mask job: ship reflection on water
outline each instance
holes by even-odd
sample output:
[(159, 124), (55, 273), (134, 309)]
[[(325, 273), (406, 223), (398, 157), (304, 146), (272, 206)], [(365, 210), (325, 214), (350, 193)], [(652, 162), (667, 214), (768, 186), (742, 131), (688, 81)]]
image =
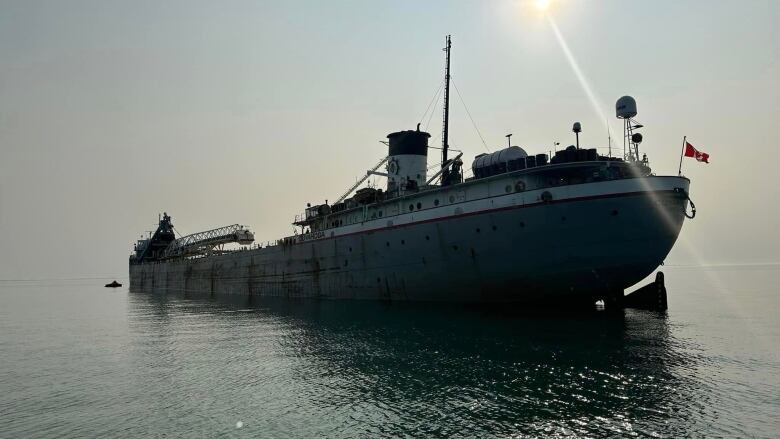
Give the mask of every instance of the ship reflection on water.
[[(639, 311), (569, 313), (556, 311), (455, 307), (340, 301), (295, 301), (209, 296), (136, 292), (129, 295), (132, 330), (166, 340), (157, 366), (219, 377), (200, 377), (197, 391), (240, 408), (244, 424), (261, 432), (296, 432), (301, 435), (463, 435), (560, 434), (593, 435), (637, 433), (690, 434), (694, 427), (698, 403), (691, 401), (695, 386), (688, 377), (700, 360), (671, 336), (665, 314)], [(220, 381), (235, 383), (229, 391), (218, 385)]]

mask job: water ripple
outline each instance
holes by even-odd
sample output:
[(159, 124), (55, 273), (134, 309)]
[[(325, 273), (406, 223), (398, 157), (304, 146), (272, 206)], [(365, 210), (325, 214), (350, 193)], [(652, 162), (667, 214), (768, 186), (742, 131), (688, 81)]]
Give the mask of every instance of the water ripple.
[(329, 302), (220, 300), (203, 297), (101, 291), (77, 287), (57, 292), (1, 291), (6, 306), (0, 310), (0, 437), (179, 437), (183, 436), (268, 437), (432, 437), (583, 437), (770, 436), (780, 428), (778, 422), (780, 357), (772, 352), (745, 352), (739, 345), (720, 345), (716, 353), (704, 343), (725, 343), (726, 336), (701, 337), (703, 322), (690, 313), (683, 322), (666, 315), (645, 312), (566, 314), (464, 308)]

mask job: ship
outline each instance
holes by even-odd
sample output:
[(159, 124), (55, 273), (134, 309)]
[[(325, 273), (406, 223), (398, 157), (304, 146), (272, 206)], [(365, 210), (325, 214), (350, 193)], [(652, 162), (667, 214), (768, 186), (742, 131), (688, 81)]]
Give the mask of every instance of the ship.
[[(695, 207), (689, 196), (690, 180), (682, 175), (655, 175), (645, 154), (639, 155), (642, 138), (635, 99), (626, 95), (617, 100), (615, 114), (623, 123), (623, 150), (604, 155), (579, 145), (580, 123), (573, 124), (577, 144), (549, 153), (533, 154), (509, 142), (504, 149), (476, 156), (471, 163), (471, 175), (464, 178), (463, 152), (451, 156), (448, 137), (451, 39), (446, 37), (441, 159), (431, 172), (428, 164), (430, 134), (417, 128), (387, 134), (387, 154), (337, 200), (308, 206), (294, 218), (295, 234), (258, 245), (250, 228), (237, 224), (177, 238), (170, 214), (160, 215), (157, 230), (137, 242), (129, 260), (130, 289), (260, 297), (485, 303), (545, 303), (574, 305), (616, 301), (627, 291), (658, 268), (673, 248), (686, 218), (695, 216)], [(386, 179), (385, 187), (361, 186), (371, 175)]]

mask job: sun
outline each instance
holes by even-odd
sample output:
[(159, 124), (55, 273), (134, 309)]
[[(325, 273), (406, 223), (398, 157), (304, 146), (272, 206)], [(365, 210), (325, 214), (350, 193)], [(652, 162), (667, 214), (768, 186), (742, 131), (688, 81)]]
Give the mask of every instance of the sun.
[(550, 0), (536, 0), (535, 3), (538, 10), (543, 11), (547, 10), (550, 4)]

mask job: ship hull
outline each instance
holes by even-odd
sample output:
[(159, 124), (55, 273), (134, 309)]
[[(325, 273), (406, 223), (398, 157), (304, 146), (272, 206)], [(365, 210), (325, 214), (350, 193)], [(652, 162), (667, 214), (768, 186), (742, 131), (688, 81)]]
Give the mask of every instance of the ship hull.
[(367, 222), (334, 236), (214, 256), (130, 265), (130, 283), (132, 290), (284, 297), (402, 301), (503, 302), (553, 302), (561, 305), (591, 302), (621, 293), (653, 272), (666, 258), (681, 231), (687, 205), (688, 179), (676, 177), (649, 177), (610, 183), (599, 183), (551, 189), (552, 201), (534, 193), (486, 198), (479, 202), (465, 203), (446, 216), (424, 215), (384, 222), (380, 228)]

